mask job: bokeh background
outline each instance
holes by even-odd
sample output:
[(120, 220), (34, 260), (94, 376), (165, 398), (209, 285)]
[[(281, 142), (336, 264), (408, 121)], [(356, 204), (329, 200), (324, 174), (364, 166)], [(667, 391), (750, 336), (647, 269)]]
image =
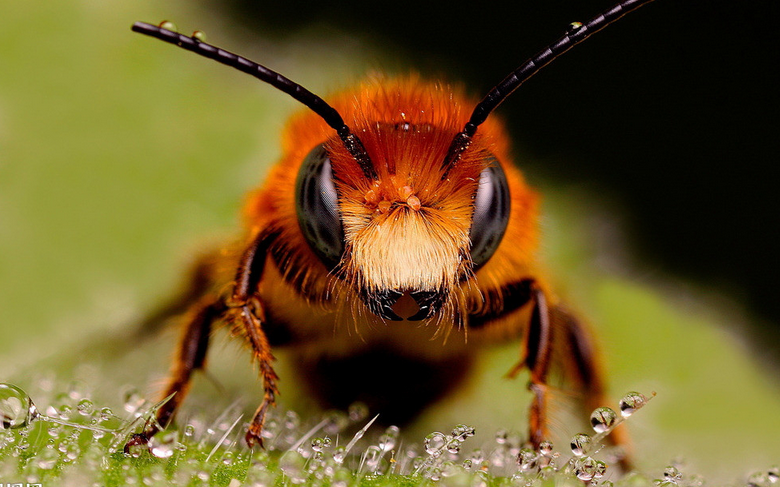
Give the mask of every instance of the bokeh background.
[[(297, 103), (246, 76), (130, 32), (132, 21), (174, 20), (183, 32), (205, 30), (208, 40), (267, 64), (320, 94), (344, 87), (373, 69), (405, 74), (411, 70), (465, 85), (477, 97), (561, 33), (570, 20), (583, 20), (609, 5), (609, 1), (502, 2), (483, 7), (447, 2), (370, 2), (134, 1), (63, 0), (56, 2), (0, 2), (0, 379), (25, 383), (31, 370), (65, 376), (65, 361), (84, 345), (101, 348), (179, 286), (181, 274), (193, 256), (236, 232), (243, 194), (258, 183), (278, 155), (278, 133)], [(777, 377), (780, 300), (775, 299), (779, 214), (776, 202), (780, 146), (775, 2), (656, 1), (591, 39), (540, 73), (498, 110), (513, 132), (516, 156), (531, 183), (545, 193), (545, 260), (560, 291), (600, 332), (616, 401), (626, 390), (659, 391), (651, 406), (632, 420), (635, 441), (649, 470), (676, 459), (711, 478), (733, 478), (780, 461), (780, 382)], [(486, 390), (523, 389), (500, 380), (517, 355), (513, 345), (480, 360), (480, 371), (466, 390), (425, 414), (426, 424), (481, 421), (482, 416), (498, 418), (521, 430), (526, 401), (508, 395), (502, 404), (484, 400)], [(137, 346), (128, 363), (91, 385), (106, 395), (130, 383), (142, 389), (164, 373), (170, 340), (162, 344)], [(244, 355), (227, 345), (227, 365), (247, 370), (246, 382), (234, 388), (258, 396)], [(213, 392), (206, 383), (200, 388), (205, 401)], [(475, 421), (462, 415), (477, 410)]]

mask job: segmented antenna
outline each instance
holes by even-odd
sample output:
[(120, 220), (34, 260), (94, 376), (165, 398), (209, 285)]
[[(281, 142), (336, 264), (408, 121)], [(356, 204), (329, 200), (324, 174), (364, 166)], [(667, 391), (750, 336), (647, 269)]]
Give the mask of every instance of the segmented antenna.
[(190, 37), (161, 27), (137, 21), (132, 27), (133, 31), (176, 45), (182, 48), (239, 70), (275, 87), (308, 107), (317, 114), (331, 127), (336, 130), (344, 145), (361, 168), (366, 177), (373, 180), (378, 178), (376, 171), (361, 141), (348, 127), (340, 114), (320, 97), (282, 75), (264, 66), (238, 55), (201, 41), (195, 37)]
[(652, 1), (653, 0), (625, 0), (584, 23), (575, 22), (571, 24), (569, 30), (562, 37), (528, 60), (511, 73), (488, 93), (475, 108), (469, 120), (462, 131), (455, 136), (444, 162), (445, 171), (457, 162), (461, 154), (468, 148), (477, 129), (498, 106), (521, 85), (557, 57), (561, 55), (590, 36), (614, 22), (626, 14)]

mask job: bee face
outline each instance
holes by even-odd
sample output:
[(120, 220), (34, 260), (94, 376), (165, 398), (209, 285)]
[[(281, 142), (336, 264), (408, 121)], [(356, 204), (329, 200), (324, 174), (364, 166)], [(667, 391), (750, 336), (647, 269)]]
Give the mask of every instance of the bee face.
[[(310, 248), (330, 271), (347, 283), (373, 314), (389, 320), (421, 320), (433, 317), (440, 309), (459, 309), (463, 303), (450, 303), (459, 294), (452, 292), (490, 259), (500, 243), (509, 219), (510, 201), (506, 177), (496, 157), (482, 149), (475, 150), (470, 158), (453, 167), (443, 164), (448, 147), (455, 133), (454, 128), (426, 123), (377, 123), (369, 124), (359, 133), (372, 159), (377, 178), (372, 180), (356, 169), (355, 160), (337, 144), (318, 145), (305, 157), (296, 181), (296, 211), (300, 228)], [(407, 308), (404, 317), (393, 306), (406, 293), (418, 306)]]

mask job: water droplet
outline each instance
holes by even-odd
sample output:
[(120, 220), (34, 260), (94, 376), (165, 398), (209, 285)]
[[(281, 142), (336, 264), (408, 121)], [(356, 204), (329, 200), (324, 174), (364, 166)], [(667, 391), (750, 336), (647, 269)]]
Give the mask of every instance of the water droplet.
[(333, 453), (333, 459), (336, 463), (340, 464), (344, 461), (346, 454), (346, 449), (342, 446), (336, 447)]
[(590, 451), (592, 444), (592, 439), (589, 435), (580, 433), (572, 437), (570, 446), (571, 446), (572, 453), (576, 456), (582, 456)]
[(108, 407), (103, 407), (100, 411), (99, 421), (104, 422), (108, 421), (114, 417), (114, 415), (112, 409)]
[(311, 442), (311, 446), (312, 450), (316, 452), (320, 452), (323, 450), (324, 446), (324, 439), (322, 438), (313, 438)]
[(589, 481), (593, 479), (595, 475), (598, 468), (597, 465), (597, 461), (591, 457), (585, 456), (577, 460), (575, 468), (575, 473), (577, 477), (581, 480), (585, 481)]
[(676, 482), (682, 479), (682, 475), (680, 471), (676, 467), (672, 466), (667, 466), (664, 471), (663, 476), (665, 480), (670, 480)]
[(177, 32), (178, 30), (177, 25), (172, 22), (166, 20), (159, 23), (158, 26), (161, 28), (172, 31)]
[(568, 32), (571, 33), (578, 31), (584, 25), (580, 22), (578, 22), (574, 21), (576, 22), (571, 22), (568, 27)]
[(507, 431), (502, 429), (503, 430), (498, 430), (495, 435), (495, 442), (501, 445), (505, 444), (507, 441), (508, 436), (508, 432)]
[(607, 467), (608, 467), (606, 463), (602, 461), (596, 460), (595, 465), (594, 477), (595, 479), (599, 479), (603, 477), (606, 473)]
[(368, 407), (364, 403), (360, 402), (355, 402), (349, 406), (348, 410), (348, 414), (351, 421), (356, 422), (362, 421), (368, 416), (369, 412)]
[(136, 443), (129, 443), (125, 446), (128, 455), (134, 458), (140, 458), (144, 451), (148, 451), (148, 446), (140, 442)]
[(429, 455), (433, 455), (437, 456), (441, 454), (441, 451), (446, 443), (446, 438), (444, 434), (439, 432), (433, 432), (426, 436), (424, 442), (424, 447), (426, 451)]
[(187, 424), (184, 429), (183, 433), (185, 437), (190, 438), (194, 436), (195, 430), (195, 426), (191, 424)]
[(18, 387), (11, 384), (4, 383), (0, 383), (0, 429), (14, 429), (23, 428), (38, 417), (38, 411), (28, 394)]
[(150, 452), (154, 457), (163, 459), (166, 458), (170, 458), (176, 450), (177, 442), (177, 437), (175, 433), (167, 434), (160, 438), (159, 435), (154, 437), (150, 441)]
[(80, 414), (84, 416), (89, 416), (92, 412), (94, 408), (94, 405), (91, 400), (85, 398), (80, 401), (77, 405), (77, 409)]
[(460, 452), (461, 444), (461, 440), (458, 438), (447, 437), (451, 439), (448, 440), (446, 444), (446, 449), (449, 453), (456, 454)]
[(546, 441), (542, 441), (539, 445), (539, 453), (544, 456), (551, 456), (553, 451), (553, 446), (552, 442), (548, 441), (544, 440)]
[(475, 428), (464, 424), (459, 424), (455, 426), (452, 432), (452, 436), (461, 439), (461, 442), (467, 438), (475, 435)]
[(207, 37), (205, 33), (203, 31), (197, 30), (195, 31), (194, 31), (191, 37), (195, 40), (199, 42), (206, 42)]
[(614, 424), (617, 418), (616, 413), (611, 408), (605, 407), (600, 407), (593, 411), (590, 418), (590, 421), (593, 428), (597, 433), (602, 433), (608, 431)]
[(767, 477), (769, 481), (773, 484), (779, 483), (780, 481), (780, 467), (776, 466), (772, 466), (767, 473)]
[(379, 437), (378, 444), (379, 448), (384, 452), (388, 452), (394, 448), (396, 444), (396, 437), (389, 435), (386, 433)]
[(59, 454), (50, 444), (40, 452), (36, 457), (38, 467), (44, 470), (49, 470), (53, 469), (56, 465), (59, 458)]
[(646, 403), (647, 399), (643, 394), (636, 392), (629, 392), (620, 400), (619, 405), (622, 417), (628, 417), (642, 407)]
[(522, 471), (527, 471), (531, 470), (535, 468), (537, 464), (538, 454), (533, 450), (529, 448), (525, 448), (520, 450), (517, 459), (517, 463)]

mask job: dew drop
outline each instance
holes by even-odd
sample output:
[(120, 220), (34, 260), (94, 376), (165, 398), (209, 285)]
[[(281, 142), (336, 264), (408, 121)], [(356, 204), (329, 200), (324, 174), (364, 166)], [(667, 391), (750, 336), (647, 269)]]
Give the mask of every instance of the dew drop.
[(629, 392), (620, 400), (619, 405), (622, 417), (628, 417), (642, 407), (643, 407), (647, 400), (643, 394), (636, 392)]
[(140, 443), (129, 443), (125, 447), (128, 455), (134, 458), (138, 458), (148, 449), (147, 445)]
[(575, 473), (577, 477), (581, 480), (585, 481), (589, 481), (593, 479), (598, 469), (597, 461), (591, 457), (585, 456), (576, 461)]
[(498, 430), (495, 435), (495, 442), (501, 445), (506, 444), (508, 436), (508, 432), (505, 430)]
[(342, 446), (336, 447), (333, 453), (333, 459), (336, 463), (340, 464), (344, 461), (346, 454), (346, 449)]
[(206, 42), (206, 35), (203, 31), (197, 30), (195, 31), (194, 31), (191, 37), (195, 40), (199, 42)]
[(42, 450), (36, 457), (37, 464), (39, 468), (45, 470), (49, 470), (53, 469), (56, 465), (59, 458), (59, 454), (52, 446), (48, 446)]
[(611, 408), (605, 407), (599, 407), (591, 413), (590, 421), (593, 428), (597, 433), (602, 433), (608, 431), (614, 424), (617, 417), (615, 412)]
[(187, 424), (184, 429), (184, 433), (183, 431), (184, 436), (188, 438), (192, 438), (194, 436), (195, 430), (195, 426), (191, 424)]
[(379, 448), (384, 452), (388, 452), (394, 448), (396, 444), (396, 437), (389, 435), (386, 433), (379, 437), (378, 444)]
[(594, 478), (599, 479), (603, 477), (606, 473), (607, 468), (607, 464), (606, 463), (602, 461), (596, 460), (595, 464), (594, 477)]
[(680, 470), (673, 466), (669, 466), (665, 468), (663, 476), (665, 480), (668, 480), (676, 482), (682, 479), (682, 475)]
[(529, 448), (521, 449), (518, 455), (517, 462), (521, 470), (526, 471), (531, 470), (535, 468), (537, 464), (538, 454), (533, 450)]
[(91, 400), (87, 399), (82, 399), (77, 405), (77, 411), (83, 416), (89, 416), (92, 412), (94, 408), (94, 405)]
[(150, 444), (150, 452), (154, 457), (163, 459), (166, 458), (170, 458), (176, 450), (177, 442), (176, 434), (169, 434), (159, 438), (156, 436), (151, 439)]
[(551, 456), (553, 451), (553, 446), (552, 442), (545, 440), (546, 441), (542, 441), (539, 445), (539, 453), (544, 456)]
[(583, 24), (580, 22), (575, 22), (577, 21), (570, 23), (568, 27), (568, 32), (571, 33), (575, 32), (582, 28)]
[(446, 449), (449, 453), (456, 454), (460, 452), (461, 446), (461, 440), (458, 438), (452, 438), (450, 437), (449, 441), (447, 441), (446, 445)]
[(576, 456), (580, 457), (589, 452), (592, 444), (592, 439), (589, 435), (580, 433), (575, 435), (571, 440), (570, 446), (573, 454)]
[(158, 26), (161, 28), (172, 31), (177, 32), (178, 30), (177, 26), (173, 22), (165, 20), (159, 23)]
[(774, 466), (767, 472), (767, 478), (771, 484), (776, 484), (780, 482), (780, 467)]
[(426, 452), (430, 455), (440, 455), (442, 449), (446, 443), (446, 439), (445, 435), (439, 432), (433, 432), (426, 436), (424, 442), (424, 447)]
[(467, 438), (475, 435), (475, 428), (464, 424), (459, 424), (455, 426), (452, 432), (452, 436), (458, 438), (462, 441)]
[(324, 445), (325, 442), (323, 438), (313, 438), (311, 442), (311, 449), (316, 452), (322, 452), (325, 446)]
[(0, 428), (5, 430), (23, 428), (38, 417), (38, 412), (36, 407), (28, 394), (18, 387), (11, 384), (4, 383), (0, 383)]

